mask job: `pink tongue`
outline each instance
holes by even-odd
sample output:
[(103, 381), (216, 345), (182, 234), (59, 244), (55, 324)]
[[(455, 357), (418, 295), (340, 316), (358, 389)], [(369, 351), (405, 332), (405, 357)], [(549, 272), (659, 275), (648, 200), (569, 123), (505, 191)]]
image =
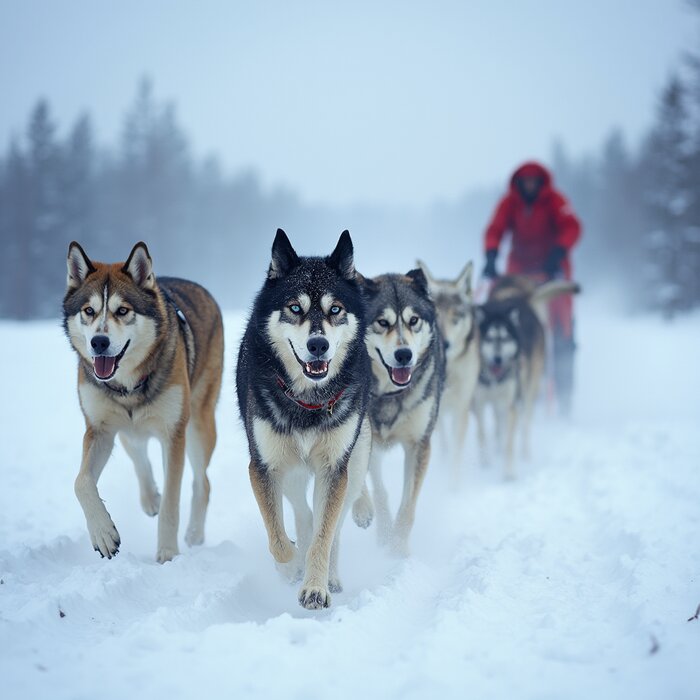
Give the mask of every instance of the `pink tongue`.
[(411, 368), (403, 367), (405, 368), (392, 368), (391, 373), (392, 380), (396, 383), (401, 385), (406, 384), (411, 380)]
[(116, 359), (114, 356), (107, 357), (107, 356), (94, 357), (94, 370), (97, 377), (103, 379), (110, 377), (114, 370)]

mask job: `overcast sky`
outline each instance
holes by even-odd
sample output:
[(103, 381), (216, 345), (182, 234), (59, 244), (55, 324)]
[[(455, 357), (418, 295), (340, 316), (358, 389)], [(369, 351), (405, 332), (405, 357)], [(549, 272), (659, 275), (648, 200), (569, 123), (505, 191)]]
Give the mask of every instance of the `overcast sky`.
[(612, 127), (620, 126), (634, 143), (652, 121), (658, 91), (684, 51), (698, 42), (700, 26), (683, 0), (519, 0), (296, 2), (129, 0), (102, 3), (95, 0), (0, 0), (0, 145), (23, 130), (28, 112), (40, 94), (48, 98), (61, 127), (65, 129), (83, 109), (92, 113), (101, 143), (115, 140), (141, 75), (152, 76), (157, 98), (172, 99), (197, 154), (218, 153), (228, 171), (255, 166), (266, 185), (286, 184), (311, 202), (422, 204), (476, 187), (505, 182), (515, 163), (526, 157), (548, 158), (553, 138), (560, 137), (574, 155), (595, 150)]

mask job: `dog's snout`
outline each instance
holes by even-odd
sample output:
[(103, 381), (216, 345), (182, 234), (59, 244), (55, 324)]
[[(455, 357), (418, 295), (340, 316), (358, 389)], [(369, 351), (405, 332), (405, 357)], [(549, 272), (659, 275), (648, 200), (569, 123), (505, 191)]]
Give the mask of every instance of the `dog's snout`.
[(412, 352), (410, 348), (400, 348), (395, 351), (394, 356), (396, 361), (400, 366), (404, 366), (408, 365), (411, 361), (412, 357)]
[(101, 355), (105, 353), (110, 344), (110, 338), (104, 335), (97, 335), (92, 338), (91, 342), (91, 346), (93, 350), (97, 355)]
[(328, 351), (329, 347), (329, 343), (324, 336), (311, 336), (307, 342), (307, 348), (310, 354), (316, 357), (320, 357)]
[(499, 355), (498, 355), (494, 357), (493, 361), (496, 366), (500, 366), (502, 363), (502, 357)]

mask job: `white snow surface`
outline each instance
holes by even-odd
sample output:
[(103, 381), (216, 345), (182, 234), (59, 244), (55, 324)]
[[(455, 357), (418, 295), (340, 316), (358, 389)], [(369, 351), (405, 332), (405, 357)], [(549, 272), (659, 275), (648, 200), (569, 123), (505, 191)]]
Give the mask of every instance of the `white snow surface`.
[[(568, 423), (549, 417), (545, 405), (538, 408), (531, 462), (519, 465), (517, 481), (504, 483), (498, 470), (478, 467), (471, 432), (461, 490), (450, 489), (447, 466), (436, 449), (419, 503), (409, 559), (391, 560), (376, 546), (374, 528), (362, 532), (347, 518), (341, 543), (340, 571), (345, 587), (327, 611), (307, 612), (296, 603), (297, 588), (281, 579), (268, 552), (263, 524), (248, 481), (246, 440), (238, 418), (233, 385), (236, 350), (245, 320), (243, 313), (226, 314), (226, 377), (218, 410), (219, 442), (209, 471), (212, 487), (205, 546), (188, 550), (182, 539), (189, 512), (190, 474), (183, 483), (179, 557), (163, 566), (155, 563), (156, 523), (141, 512), (135, 474), (121, 446), (116, 447), (100, 482), (100, 492), (120, 532), (123, 546), (115, 560), (101, 560), (91, 547), (73, 485), (81, 455), (83, 424), (75, 386), (76, 360), (58, 323), (0, 323), (0, 360), (3, 396), (0, 408), (0, 692), (3, 698), (117, 698), (382, 698), (698, 698), (697, 664), (700, 660), (700, 620), (689, 620), (700, 603), (700, 377), (696, 362), (700, 338), (700, 315), (668, 323), (645, 317), (629, 318), (583, 298), (578, 305), (578, 386), (574, 419)], [(399, 452), (386, 460), (387, 479), (397, 501), (402, 469)], [(153, 444), (152, 460), (159, 465), (159, 452)]]

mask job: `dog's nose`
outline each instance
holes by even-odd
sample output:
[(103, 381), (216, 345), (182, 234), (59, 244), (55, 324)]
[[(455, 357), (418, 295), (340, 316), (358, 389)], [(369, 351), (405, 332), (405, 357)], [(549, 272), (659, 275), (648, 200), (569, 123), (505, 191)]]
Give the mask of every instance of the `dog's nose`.
[(395, 351), (394, 356), (397, 362), (401, 366), (405, 366), (409, 364), (412, 358), (412, 352), (410, 348), (400, 348)]
[(316, 357), (320, 357), (326, 353), (329, 347), (329, 344), (325, 337), (321, 336), (311, 336), (307, 342), (307, 348), (310, 354)]
[(94, 352), (98, 355), (102, 355), (106, 351), (110, 344), (110, 338), (104, 335), (97, 335), (92, 338), (91, 342), (91, 346)]
[(501, 356), (495, 356), (493, 360), (493, 361), (496, 366), (500, 366), (502, 364), (502, 360)]

